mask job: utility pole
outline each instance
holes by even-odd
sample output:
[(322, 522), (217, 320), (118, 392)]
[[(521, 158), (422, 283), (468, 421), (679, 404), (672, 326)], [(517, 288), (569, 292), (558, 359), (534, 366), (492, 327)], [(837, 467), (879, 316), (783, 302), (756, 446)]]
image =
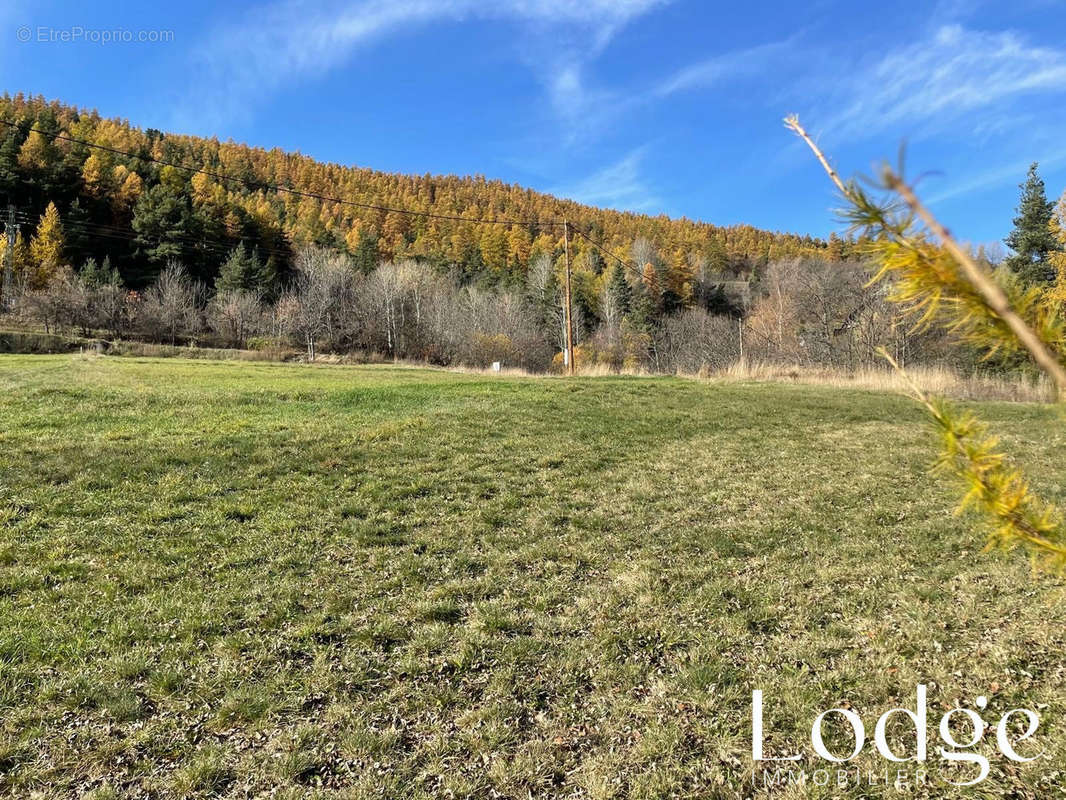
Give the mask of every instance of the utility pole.
[(565, 283), (565, 333), (566, 357), (569, 375), (574, 375), (574, 362), (573, 333), (571, 307), (571, 271), (569, 249), (568, 222), (564, 220)]
[(5, 224), (6, 246), (2, 284), (0, 299), (0, 309), (5, 310), (9, 308), (13, 286), (13, 260), (17, 229), (15, 218), (15, 206), (9, 203), (7, 211), (7, 219)]

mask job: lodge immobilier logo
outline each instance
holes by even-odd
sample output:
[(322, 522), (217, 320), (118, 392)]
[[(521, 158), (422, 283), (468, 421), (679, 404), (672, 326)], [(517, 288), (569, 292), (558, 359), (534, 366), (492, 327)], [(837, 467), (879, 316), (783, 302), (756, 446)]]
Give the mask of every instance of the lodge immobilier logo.
[[(812, 770), (792, 768), (805, 757), (800, 752), (770, 757), (764, 754), (763, 690), (757, 689), (752, 691), (752, 756), (755, 762), (781, 762), (773, 769), (755, 773), (752, 780), (767, 782), (812, 782), (819, 785), (833, 783), (844, 785), (882, 779), (890, 783), (926, 783), (928, 774), (925, 768), (929, 755), (929, 732), (926, 684), (917, 684), (915, 709), (893, 708), (884, 712), (875, 723), (873, 739), (877, 751), (885, 762), (884, 776), (847, 767), (848, 763), (860, 755), (867, 743), (865, 723), (860, 715), (850, 708), (836, 707), (823, 711), (812, 720), (809, 740), (814, 754), (827, 765)], [(965, 766), (966, 780), (954, 780), (943, 775), (940, 779), (957, 786), (972, 786), (986, 779), (991, 768), (988, 757), (976, 750), (990, 727), (978, 712), (970, 708), (955, 707), (942, 714), (937, 727), (939, 741), (935, 751), (940, 763)], [(1040, 723), (1039, 715), (1030, 709), (1016, 708), (1003, 713), (994, 727), (996, 744), (1002, 755), (1013, 762), (1026, 763), (1040, 758), (1045, 754), (1023, 755), (1015, 748), (1036, 734)], [(850, 753), (832, 752), (825, 742), (823, 725), (831, 715), (838, 715), (850, 727), (852, 747)], [(896, 752), (889, 743), (888, 727), (898, 715), (904, 725), (908, 719), (914, 730), (914, 744), (911, 752)], [(981, 712), (987, 708), (987, 697), (979, 696), (974, 703)], [(1014, 721), (1025, 717), (1025, 730), (1017, 731)], [(897, 767), (893, 765), (907, 764), (913, 771)], [(959, 736), (959, 727), (967, 729), (968, 733)]]

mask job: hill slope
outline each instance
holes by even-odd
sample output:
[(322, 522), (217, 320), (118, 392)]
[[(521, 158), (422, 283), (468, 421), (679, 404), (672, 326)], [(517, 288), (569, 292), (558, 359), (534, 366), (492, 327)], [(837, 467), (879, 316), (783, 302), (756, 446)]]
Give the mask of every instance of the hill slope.
[[(227, 253), (242, 241), (270, 259), (276, 276), (288, 267), (295, 247), (310, 243), (347, 250), (364, 266), (381, 259), (409, 258), (457, 266), (464, 278), (504, 278), (523, 273), (532, 254), (560, 247), (559, 229), (532, 222), (568, 218), (577, 229), (619, 256), (629, 256), (636, 241), (646, 238), (668, 262), (681, 263), (696, 254), (719, 272), (745, 272), (770, 258), (824, 250), (825, 244), (809, 237), (763, 231), (747, 225), (721, 227), (692, 221), (594, 208), (483, 177), (409, 176), (319, 162), (298, 154), (136, 128), (127, 121), (101, 118), (99, 114), (39, 98), (0, 96), (0, 153), (0, 204), (14, 204), (27, 236), (50, 201), (57, 205), (66, 235), (65, 258), (74, 265), (108, 256), (131, 285), (145, 284), (172, 257), (183, 261), (194, 274), (210, 282)], [(276, 186), (363, 204), (428, 212), (457, 219), (430, 218), (363, 208), (275, 190)], [(159, 163), (193, 167), (235, 178), (229, 181)], [(573, 248), (578, 259), (595, 250), (579, 237)], [(520, 219), (524, 224), (478, 224), (474, 219)]]

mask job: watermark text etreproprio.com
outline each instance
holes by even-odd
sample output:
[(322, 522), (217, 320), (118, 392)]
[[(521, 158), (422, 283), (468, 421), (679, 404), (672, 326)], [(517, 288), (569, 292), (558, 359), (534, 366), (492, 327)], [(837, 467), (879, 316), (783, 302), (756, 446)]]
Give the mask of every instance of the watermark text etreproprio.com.
[(136, 30), (121, 28), (92, 28), (76, 25), (64, 27), (22, 25), (17, 28), (15, 34), (17, 41), (23, 43), (38, 43), (53, 44), (82, 43), (106, 45), (111, 44), (124, 44), (147, 43), (153, 44), (174, 42), (174, 30)]

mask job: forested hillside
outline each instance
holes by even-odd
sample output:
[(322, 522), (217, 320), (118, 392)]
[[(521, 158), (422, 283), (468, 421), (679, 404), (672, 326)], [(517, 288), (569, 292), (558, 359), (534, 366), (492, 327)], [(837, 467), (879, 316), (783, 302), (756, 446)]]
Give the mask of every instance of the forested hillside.
[[(496, 362), (537, 371), (560, 368), (570, 308), (577, 365), (671, 372), (722, 369), (743, 359), (852, 368), (878, 363), (882, 346), (904, 360), (972, 367), (972, 353), (945, 348), (942, 335), (901, 323), (884, 284), (873, 284), (857, 243), (834, 237), (827, 242), (743, 226), (727, 227), (592, 208), (484, 178), (412, 177), (317, 162), (303, 156), (138, 128), (44, 100), (5, 96), (0, 101), (0, 202), (15, 219), (18, 236), (5, 254), (2, 308), (6, 325), (126, 340), (246, 348), (297, 348), (313, 360), (319, 352), (481, 366)], [(1004, 272), (1062, 296), (1065, 281), (1049, 282), (1061, 270), (1062, 232), (1034, 165), (1023, 192)], [(566, 253), (571, 267), (571, 303), (564, 289)], [(570, 223), (566, 249), (562, 219)]]
[[(78, 268), (90, 257), (101, 263), (107, 257), (129, 287), (147, 286), (171, 259), (183, 263), (192, 275), (211, 286), (228, 254), (241, 243), (261, 256), (260, 290), (275, 292), (300, 245), (315, 245), (348, 252), (366, 272), (380, 261), (411, 259), (454, 268), (464, 282), (496, 283), (522, 279), (534, 254), (561, 252), (561, 229), (548, 223), (566, 217), (578, 231), (620, 258), (630, 260), (635, 243), (648, 242), (662, 258), (658, 267), (666, 289), (675, 291), (678, 306), (690, 302), (685, 287), (696, 264), (718, 273), (742, 274), (778, 258), (838, 251), (845, 244), (765, 231), (746, 225), (721, 227), (703, 223), (594, 208), (483, 177), (408, 176), (315, 161), (300, 154), (254, 148), (236, 143), (139, 129), (129, 123), (55, 102), (4, 94), (0, 99), (0, 205), (14, 205), (27, 240), (51, 201), (55, 203), (64, 232), (62, 260)], [(605, 257), (579, 234), (572, 245), (576, 265), (599, 275)], [(374, 206), (433, 213), (436, 217), (371, 209), (308, 195)], [(482, 220), (513, 219), (513, 224), (478, 224)]]

